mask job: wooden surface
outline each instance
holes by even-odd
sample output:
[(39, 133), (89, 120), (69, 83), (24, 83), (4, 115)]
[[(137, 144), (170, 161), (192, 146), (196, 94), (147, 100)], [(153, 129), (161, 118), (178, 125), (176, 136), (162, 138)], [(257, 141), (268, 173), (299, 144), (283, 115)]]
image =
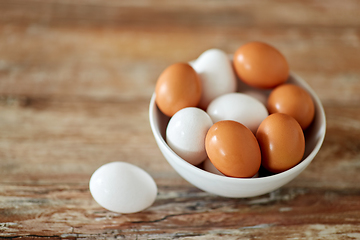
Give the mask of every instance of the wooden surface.
[[(0, 238), (106, 239), (220, 239), (360, 239), (360, 2), (356, 0), (332, 1), (192, 1), (188, 0), (176, 1), (54, 0), (0, 0)], [(240, 199), (222, 198), (199, 190), (182, 179), (170, 166), (158, 150), (148, 122), (148, 105), (157, 78), (163, 69), (172, 63), (193, 60), (207, 49), (217, 47), (231, 54), (243, 43), (253, 40), (266, 41), (279, 49), (288, 59), (291, 69), (306, 80), (323, 102), (327, 118), (327, 134), (322, 148), (312, 163), (299, 177), (275, 192), (254, 198)], [(153, 176), (160, 189), (154, 205), (140, 213), (123, 215), (109, 212), (99, 206), (90, 195), (87, 184), (91, 175), (99, 166), (112, 161), (125, 161), (138, 165)]]

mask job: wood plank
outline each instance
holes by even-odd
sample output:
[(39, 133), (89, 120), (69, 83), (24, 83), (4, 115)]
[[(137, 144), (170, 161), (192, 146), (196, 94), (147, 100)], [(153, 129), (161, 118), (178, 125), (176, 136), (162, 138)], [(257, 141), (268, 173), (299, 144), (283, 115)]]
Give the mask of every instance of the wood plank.
[(358, 67), (360, 63), (360, 32), (356, 29), (343, 29), (324, 31), (319, 31), (315, 29), (295, 29), (268, 31), (262, 31), (254, 29), (247, 30), (241, 29), (235, 32), (194, 31), (177, 29), (172, 32), (140, 30), (113, 29), (108, 31), (103, 29), (51, 28), (32, 26), (26, 28), (22, 27), (2, 26), (0, 30), (0, 95), (9, 96), (48, 97), (75, 97), (83, 99), (114, 101), (137, 99), (149, 99), (153, 91), (157, 79), (163, 69), (176, 62), (182, 62), (195, 59), (205, 50), (214, 47), (222, 49), (227, 52), (232, 53), (242, 44), (248, 41), (263, 39), (277, 47), (287, 57), (292, 71), (303, 77), (318, 94), (324, 103), (356, 104), (360, 103), (360, 71)]
[[(173, 2), (163, 2), (155, 8), (142, 1), (119, 3), (112, 1), (20, 1), (0, 1), (0, 54), (1, 58), (0, 65), (0, 89), (2, 95), (59, 96), (76, 96), (85, 98), (110, 99), (149, 98), (153, 90), (157, 78), (163, 69), (172, 63), (194, 59), (207, 49), (216, 47), (232, 54), (244, 42), (255, 40), (263, 40), (277, 47), (288, 59), (292, 70), (305, 78), (324, 102), (334, 102), (341, 98), (342, 104), (351, 104), (359, 102), (360, 73), (358, 67), (360, 63), (359, 22), (357, 15), (358, 1), (349, 0), (338, 4), (336, 0), (323, 3), (316, 1), (309, 1), (305, 4), (300, 4), (296, 1), (279, 2), (269, 1), (254, 4), (250, 2), (227, 1), (219, 3), (206, 4), (189, 1)], [(295, 13), (283, 10), (296, 8)], [(333, 92), (332, 88), (337, 88), (338, 92)], [(110, 24), (111, 20), (117, 24)], [(84, 27), (81, 23), (89, 25)]]
[[(103, 164), (113, 161), (127, 161), (138, 165), (150, 172), (159, 184), (188, 185), (172, 169), (161, 154), (153, 138), (148, 121), (148, 101), (144, 100), (117, 102), (105, 102), (83, 101), (67, 99), (13, 99), (12, 103), (8, 98), (0, 108), (0, 135), (0, 181), (4, 182), (81, 183), (87, 183), (93, 171)], [(325, 111), (327, 115), (327, 134), (323, 145), (317, 156), (307, 170), (289, 185), (298, 187), (314, 187), (359, 189), (360, 177), (358, 173), (360, 154), (360, 115), (359, 106), (325, 105)]]
[(148, 102), (140, 101), (141, 102), (107, 103), (59, 101), (35, 100), (28, 101), (22, 106), (15, 103), (9, 106), (1, 106), (0, 129), (1, 133), (0, 142), (0, 155), (1, 159), (0, 178), (3, 182), (41, 181), (50, 182), (87, 182), (90, 176), (89, 174), (105, 163), (113, 161), (126, 161), (137, 164), (151, 172), (165, 172), (170, 169), (161, 156), (153, 138), (148, 120)]
[(98, 0), (92, 1), (65, 1), (53, 0), (49, 1), (39, 0), (14, 0), (10, 1), (2, 0), (0, 4), (1, 14), (0, 23), (32, 24), (37, 23), (51, 25), (104, 26), (127, 26), (156, 27), (163, 28), (177, 26), (196, 28), (200, 27), (213, 28), (228, 26), (235, 28), (240, 26), (255, 27), (259, 26), (263, 28), (274, 26), (278, 27), (299, 26), (328, 26), (339, 27), (360, 25), (358, 17), (359, 2), (355, 0), (344, 0), (340, 2), (333, 0), (324, 2), (320, 1), (306, 1), (306, 4), (295, 0), (289, 1), (276, 1), (262, 0), (254, 3), (250, 0), (240, 2), (235, 0), (221, 1), (183, 1), (131, 1), (121, 2), (112, 0), (102, 1)]
[(293, 188), (283, 188), (278, 191), (258, 197), (245, 199), (238, 199), (224, 198), (205, 193), (195, 188), (183, 187), (172, 188), (160, 187), (158, 196), (153, 206), (143, 212), (132, 214), (118, 214), (109, 212), (98, 206), (90, 196), (87, 186), (78, 184), (24, 185), (2, 184), (1, 189), (7, 194), (0, 196), (1, 209), (0, 214), (2, 221), (2, 236), (26, 236), (68, 238), (81, 237), (121, 237), (146, 239), (160, 237), (166, 239), (190, 236), (200, 236), (206, 239), (220, 237), (248, 237), (252, 236), (265, 237), (301, 238), (330, 236), (339, 237), (360, 236), (360, 205), (360, 191)]

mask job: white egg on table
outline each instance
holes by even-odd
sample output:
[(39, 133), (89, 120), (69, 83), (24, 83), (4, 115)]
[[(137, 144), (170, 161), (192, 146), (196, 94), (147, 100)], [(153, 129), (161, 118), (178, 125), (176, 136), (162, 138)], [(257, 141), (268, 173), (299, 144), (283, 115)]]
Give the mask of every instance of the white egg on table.
[(217, 49), (209, 49), (200, 55), (199, 58), (192, 63), (192, 66), (199, 76), (201, 80), (202, 86), (202, 93), (199, 105), (199, 108), (206, 109), (208, 105), (211, 101), (217, 97), (226, 93), (235, 92), (237, 88), (237, 80), (233, 69), (232, 64), (228, 56), (224, 51)]
[(221, 96), (213, 100), (209, 105), (207, 109), (207, 112), (211, 118), (214, 124), (215, 123), (222, 120), (231, 120), (236, 121), (241, 123), (251, 130), (254, 134), (258, 127), (263, 120), (268, 116), (268, 112), (265, 106), (258, 100), (248, 95), (240, 93), (229, 93)]
[(90, 192), (97, 203), (108, 210), (120, 213), (133, 213), (141, 211), (151, 206), (155, 200), (157, 195), (157, 187), (155, 182), (151, 176), (144, 170), (132, 164), (124, 162), (111, 162), (102, 166), (95, 171), (91, 177), (89, 184)]
[(168, 124), (166, 131), (166, 142), (175, 153), (182, 158), (191, 164), (196, 165), (204, 161), (207, 156), (205, 149), (205, 140), (206, 134), (209, 129), (213, 124), (211, 119), (206, 112), (201, 109), (193, 107), (189, 107), (180, 110), (173, 115)]

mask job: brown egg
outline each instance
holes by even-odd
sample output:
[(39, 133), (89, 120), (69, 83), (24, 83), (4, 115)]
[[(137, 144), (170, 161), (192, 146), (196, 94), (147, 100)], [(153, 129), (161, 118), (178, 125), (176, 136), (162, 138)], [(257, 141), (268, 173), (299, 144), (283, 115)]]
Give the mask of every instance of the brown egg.
[(278, 85), (284, 83), (287, 79), (289, 75), (289, 67), (287, 62), (285, 58), (278, 50), (271, 46), (267, 44), (260, 42), (251, 42), (242, 46), (235, 52), (233, 62), (235, 70), (238, 76), (242, 81), (251, 86), (265, 89), (269, 88), (273, 88)]
[(315, 109), (313, 101), (309, 93), (302, 88), (298, 86), (291, 84), (284, 84), (275, 88), (271, 93), (268, 99), (267, 106), (269, 113), (284, 113), (289, 115), (296, 119), (304, 131), (309, 125), (310, 125), (314, 117), (315, 113)]
[(278, 173), (288, 170), (300, 162), (304, 154), (305, 146), (305, 141), (303, 132), (297, 121), (292, 117), (288, 115), (280, 113), (275, 113), (268, 116), (260, 125), (256, 133), (256, 137), (260, 146), (262, 159), (262, 166), (271, 172)]
[(210, 160), (217, 169), (226, 176), (235, 177), (253, 177), (259, 170), (261, 163), (261, 155), (259, 146), (255, 137), (251, 131), (241, 123), (229, 120), (221, 121), (214, 124), (209, 130), (206, 136), (205, 143), (206, 151)]
[(156, 87), (155, 89), (156, 97), (155, 101), (160, 110), (166, 115), (170, 117), (174, 115), (178, 111), (183, 108), (190, 107), (196, 107), (200, 101), (201, 93), (201, 83), (199, 78), (197, 74), (193, 68), (189, 64), (185, 63), (177, 63), (168, 67), (162, 72), (157, 81)]

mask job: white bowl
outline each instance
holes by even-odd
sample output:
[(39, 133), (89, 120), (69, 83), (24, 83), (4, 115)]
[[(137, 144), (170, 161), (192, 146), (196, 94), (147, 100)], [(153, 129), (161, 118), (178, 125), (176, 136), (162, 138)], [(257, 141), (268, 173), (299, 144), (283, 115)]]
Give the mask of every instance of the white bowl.
[[(261, 177), (261, 173), (258, 178), (235, 178), (223, 176), (211, 173), (189, 163), (178, 156), (166, 143), (165, 138), (166, 127), (170, 117), (165, 116), (157, 107), (155, 101), (155, 92), (152, 96), (149, 109), (150, 125), (157, 144), (162, 153), (168, 162), (185, 180), (202, 190), (210, 193), (225, 197), (239, 198), (259, 196), (268, 193), (277, 189), (288, 183), (300, 174), (312, 161), (318, 152), (323, 142), (325, 136), (326, 124), (324, 109), (319, 99), (306, 82), (292, 72), (287, 82), (298, 85), (305, 89), (312, 97), (315, 105), (315, 116), (313, 122), (305, 132), (306, 143), (304, 156), (302, 161), (291, 169), (281, 173)], [(264, 91), (258, 90), (265, 94), (269, 94), (270, 90)], [(243, 86), (245, 88), (250, 89), (252, 88)]]

